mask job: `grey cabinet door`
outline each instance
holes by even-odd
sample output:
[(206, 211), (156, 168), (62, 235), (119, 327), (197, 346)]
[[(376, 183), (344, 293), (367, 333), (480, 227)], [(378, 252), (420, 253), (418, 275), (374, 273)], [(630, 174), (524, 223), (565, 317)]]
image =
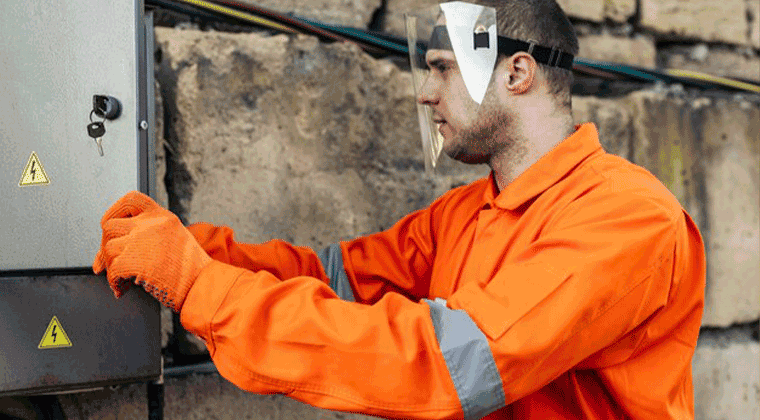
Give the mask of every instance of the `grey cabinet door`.
[[(131, 189), (151, 194), (149, 175), (153, 168), (152, 137), (152, 51), (152, 25), (147, 29), (142, 0), (113, 1), (91, 0), (3, 0), (0, 13), (0, 168), (0, 271), (82, 268), (90, 266), (100, 244), (100, 218), (113, 202)], [(106, 132), (102, 139), (103, 157), (99, 154), (96, 142), (87, 135), (87, 124), (104, 119), (91, 114), (95, 94), (111, 95), (121, 102), (121, 116), (105, 122)]]

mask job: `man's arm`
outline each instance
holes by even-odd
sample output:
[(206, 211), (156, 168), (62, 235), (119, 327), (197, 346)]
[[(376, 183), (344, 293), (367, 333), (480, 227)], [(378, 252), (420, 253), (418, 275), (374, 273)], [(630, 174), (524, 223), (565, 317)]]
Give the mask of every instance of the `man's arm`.
[(467, 285), (450, 296), (448, 302), (424, 300), (418, 303), (396, 293), (387, 293), (371, 306), (343, 301), (323, 282), (307, 277), (297, 277), (283, 283), (266, 271), (254, 272), (215, 262), (205, 268), (190, 291), (180, 316), (184, 327), (204, 339), (221, 374), (241, 388), (258, 393), (280, 393), (325, 409), (358, 412), (390, 418), (479, 418), (541, 388), (588, 357), (623, 338), (668, 304), (674, 261), (675, 241), (685, 239), (678, 221), (655, 204), (642, 200), (628, 203), (610, 203), (590, 209), (571, 209), (576, 216), (536, 242), (533, 247), (505, 264), (495, 277)]
[(396, 292), (416, 300), (428, 295), (431, 264), (435, 253), (434, 214), (442, 204), (445, 195), (426, 208), (407, 215), (387, 230), (351, 240), (333, 244), (317, 251), (305, 246), (295, 246), (281, 240), (273, 240), (260, 244), (248, 244), (235, 241), (233, 230), (226, 226), (216, 226), (206, 223), (196, 223), (187, 227), (202, 248), (216, 261), (256, 272), (266, 270), (280, 280), (286, 280), (300, 276), (316, 277), (326, 283), (344, 300), (371, 303), (376, 302), (387, 292)]
[(254, 271), (266, 270), (282, 281), (299, 276), (309, 276), (318, 278), (323, 281), (330, 282), (321, 266), (321, 261), (311, 248), (300, 246), (295, 246), (281, 240), (273, 240), (260, 244), (252, 244), (236, 242), (234, 238), (234, 232), (229, 226), (217, 226), (202, 222), (186, 226), (202, 248), (215, 260), (234, 266)]
[(462, 417), (459, 401), (440, 352), (427, 304), (413, 302), (399, 294), (389, 293), (372, 306), (343, 300), (324, 283), (308, 276), (281, 281), (265, 271), (253, 272), (214, 261), (201, 274), (190, 291), (180, 314), (182, 325), (203, 339), (220, 374), (238, 387), (251, 392), (263, 394), (280, 393), (315, 406), (335, 410), (360, 412), (390, 418), (425, 419)]

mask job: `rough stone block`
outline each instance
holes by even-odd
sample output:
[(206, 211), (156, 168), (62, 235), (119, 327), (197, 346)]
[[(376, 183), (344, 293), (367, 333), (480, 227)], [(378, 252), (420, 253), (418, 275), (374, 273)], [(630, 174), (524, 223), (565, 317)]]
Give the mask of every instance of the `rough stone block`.
[(373, 59), (353, 46), (341, 44), (322, 44), (312, 37), (263, 36), (255, 34), (207, 33), (158, 28), (157, 33), (164, 59), (161, 72), (162, 83), (173, 103), (168, 105), (172, 120), (169, 143), (176, 145), (178, 155), (174, 177), (178, 180), (171, 189), (189, 223), (201, 221), (232, 226), (239, 241), (260, 242), (275, 238), (317, 248), (342, 239), (385, 229), (410, 212), (425, 206), (452, 186), (465, 183), (487, 174), (485, 167), (470, 167), (443, 159), (438, 178), (421, 173), (424, 166), (410, 76), (388, 61)]
[(404, 17), (405, 13), (412, 13), (444, 2), (447, 0), (421, 0), (417, 1), (407, 0), (387, 0), (386, 14), (384, 27), (384, 31), (397, 36), (405, 37), (406, 34)]
[(258, 395), (241, 390), (217, 374), (195, 375), (184, 378), (173, 378), (166, 381), (165, 390), (165, 418), (170, 419), (206, 419), (210, 418), (227, 419), (261, 419), (284, 420), (336, 420), (340, 419), (363, 420), (370, 420), (376, 417), (336, 412), (316, 408), (281, 395)]
[(156, 79), (154, 88), (155, 94), (155, 121), (156, 125), (154, 133), (154, 138), (155, 160), (156, 165), (155, 178), (156, 196), (152, 198), (163, 207), (168, 208), (168, 197), (164, 180), (166, 174), (165, 147), (166, 142), (163, 135), (164, 124), (163, 117), (163, 100), (161, 96), (160, 84)]
[(673, 98), (656, 91), (642, 91), (629, 96), (633, 112), (634, 140), (634, 162), (647, 168), (671, 190), (699, 226), (705, 243), (707, 262), (706, 303), (702, 325), (723, 326), (756, 320), (760, 314), (760, 231), (760, 175), (757, 164), (759, 157), (760, 105), (726, 99), (713, 99), (703, 98), (692, 100)]
[[(570, 17), (599, 22), (603, 21), (605, 14), (605, 0), (557, 0), (557, 2), (566, 14)], [(627, 3), (623, 1), (615, 2), (616, 3)]]
[(698, 123), (689, 111), (689, 104), (682, 99), (668, 97), (664, 92), (654, 91), (642, 91), (631, 94), (627, 99), (632, 109), (634, 133), (633, 161), (649, 170), (672, 192), (699, 226), (704, 228), (707, 215), (703, 207), (703, 192), (699, 190), (699, 178), (702, 174), (699, 144), (695, 127)]
[(601, 35), (588, 35), (579, 37), (579, 57), (595, 60), (632, 65), (650, 68), (655, 67), (657, 51), (655, 45), (654, 40), (649, 37), (639, 36), (634, 38), (618, 37), (607, 34)]
[(724, 100), (719, 101), (699, 112), (697, 118), (702, 121), (703, 156), (706, 160), (705, 165), (706, 201), (710, 232), (706, 242), (711, 257), (708, 267), (708, 278), (714, 282), (707, 296), (704, 320), (706, 325), (726, 326), (735, 323), (754, 321), (760, 314), (760, 219), (760, 170), (757, 165), (760, 158), (760, 106)]
[(605, 6), (604, 11), (605, 16), (613, 21), (621, 23), (626, 21), (636, 13), (637, 0), (608, 0), (604, 2)]
[(727, 0), (719, 2), (708, 0), (641, 0), (641, 23), (645, 26), (659, 32), (664, 36), (670, 34), (680, 37), (747, 45), (749, 41), (748, 36), (749, 27), (746, 17), (746, 7), (745, 0)]
[[(606, 16), (616, 22), (623, 22), (630, 18), (636, 11), (636, 0), (559, 0), (558, 3), (562, 9), (569, 17), (598, 22), (602, 22)], [(405, 36), (404, 21), (404, 13), (414, 11), (445, 2), (447, 0), (422, 0), (418, 1), (404, 0), (387, 0), (387, 10), (384, 30), (398, 36)]]
[(760, 345), (756, 342), (730, 343), (724, 347), (705, 345), (697, 346), (692, 362), (695, 405), (695, 419), (704, 420), (718, 420), (757, 419), (760, 415)]
[(148, 410), (147, 385), (143, 383), (134, 383), (85, 392), (59, 395), (58, 398), (66, 419), (106, 420), (115, 419), (143, 419), (148, 418)]
[[(194, 374), (184, 377), (166, 378), (164, 384), (164, 401), (163, 418), (190, 420), (225, 419), (314, 420), (372, 420), (378, 417), (331, 411), (314, 407), (281, 395), (263, 395), (253, 394), (236, 387), (218, 374)], [(59, 395), (58, 399), (66, 419), (106, 420), (119, 419), (148, 419), (148, 404), (147, 387), (145, 383), (133, 383), (86, 392)], [(0, 399), (0, 417), (5, 414), (21, 420), (32, 420), (37, 418), (35, 411), (24, 397), (7, 397)]]
[(726, 48), (710, 48), (703, 44), (699, 44), (691, 47), (681, 46), (666, 48), (658, 51), (659, 60), (665, 68), (680, 69), (701, 72), (716, 76), (742, 78), (752, 80), (760, 80), (760, 56), (750, 51), (742, 53)]
[[(230, 419), (314, 420), (371, 420), (375, 417), (338, 412), (320, 409), (280, 395), (264, 395), (252, 394), (237, 387), (219, 375), (220, 374), (194, 374), (184, 377), (166, 378), (164, 384), (164, 418), (189, 420)], [(58, 397), (66, 418), (96, 420), (125, 419), (148, 419), (148, 407), (147, 386), (143, 383), (135, 383), (87, 392), (61, 395)], [(24, 420), (36, 418), (33, 410), (21, 398), (5, 398), (0, 401), (8, 403), (8, 409), (2, 408), (0, 412), (9, 414)]]
[(633, 140), (632, 117), (630, 109), (618, 99), (602, 99), (594, 97), (574, 96), (572, 104), (575, 124), (590, 122), (596, 123), (602, 145), (606, 151), (630, 160), (630, 147)]
[(291, 13), (296, 16), (316, 20), (324, 23), (364, 28), (368, 26), (371, 21), (373, 13), (381, 6), (381, 0), (312, 0), (308, 1), (290, 0), (240, 0), (240, 3), (257, 6), (283, 14)]
[(749, 22), (750, 36), (750, 42), (752, 46), (756, 48), (760, 48), (760, 2), (753, 0), (746, 0), (748, 17)]

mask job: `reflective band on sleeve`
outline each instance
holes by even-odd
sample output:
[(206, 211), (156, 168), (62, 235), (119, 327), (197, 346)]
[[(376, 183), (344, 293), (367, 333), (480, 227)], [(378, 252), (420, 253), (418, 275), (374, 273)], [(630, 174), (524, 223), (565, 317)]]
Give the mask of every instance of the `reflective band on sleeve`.
[(327, 275), (330, 279), (330, 286), (342, 300), (355, 302), (355, 298), (344, 268), (341, 249), (339, 244), (332, 244), (318, 252), (318, 256)]
[(505, 397), (500, 376), (486, 337), (465, 311), (448, 309), (445, 300), (437, 298), (435, 302), (424, 298), (430, 309), (430, 313), (436, 336), (460, 400), (465, 420), (479, 419), (505, 406)]

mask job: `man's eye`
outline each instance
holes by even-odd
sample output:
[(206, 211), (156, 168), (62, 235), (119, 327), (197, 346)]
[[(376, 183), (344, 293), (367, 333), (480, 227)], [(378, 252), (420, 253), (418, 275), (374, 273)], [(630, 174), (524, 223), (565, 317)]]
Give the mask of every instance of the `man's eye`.
[(429, 67), (440, 73), (444, 73), (450, 69), (450, 65), (443, 63), (436, 63)]
[(442, 60), (437, 59), (426, 62), (426, 68), (430, 71), (441, 76), (445, 76), (456, 68), (456, 63), (448, 60)]

